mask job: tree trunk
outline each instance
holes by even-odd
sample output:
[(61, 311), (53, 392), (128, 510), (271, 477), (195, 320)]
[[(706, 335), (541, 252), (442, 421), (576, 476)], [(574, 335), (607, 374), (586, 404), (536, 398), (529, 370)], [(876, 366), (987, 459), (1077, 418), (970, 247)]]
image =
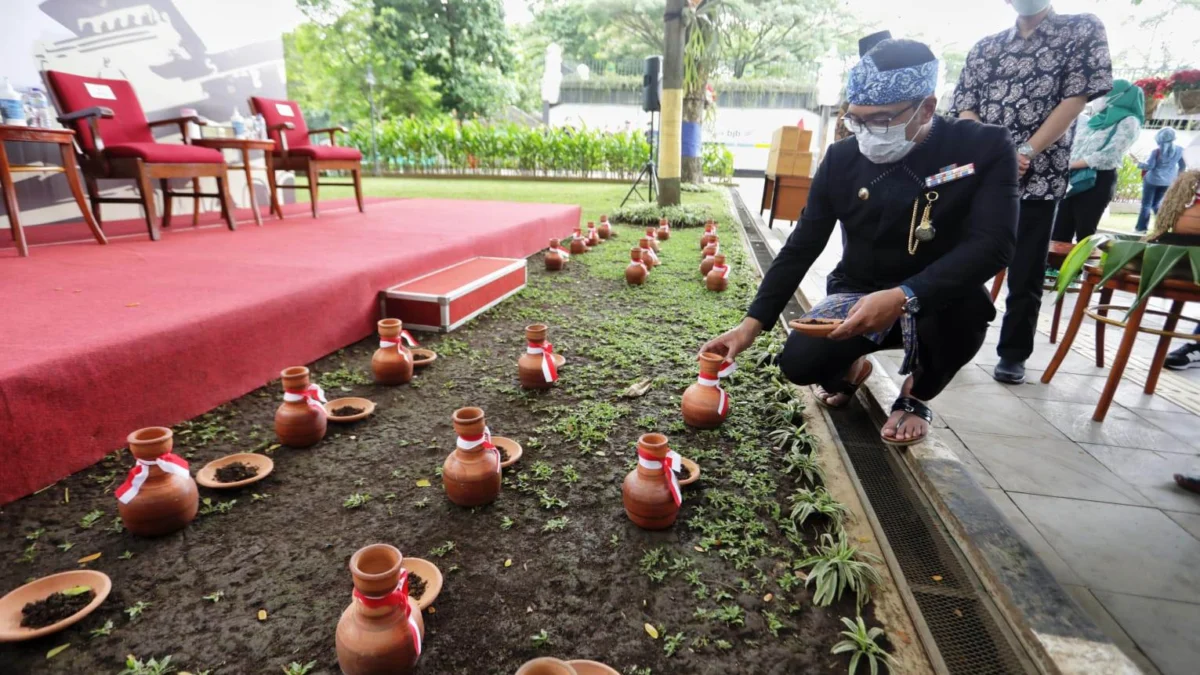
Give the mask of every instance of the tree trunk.
[(704, 108), (702, 92), (689, 92), (684, 100), (683, 115), (681, 178), (683, 183), (700, 184), (703, 180), (703, 161), (702, 157), (703, 123), (703, 112)]
[(658, 206), (678, 205), (680, 201), (680, 170), (684, 63), (683, 65), (684, 35), (682, 20), (683, 0), (666, 0), (664, 39), (663, 84), (660, 119), (659, 180)]

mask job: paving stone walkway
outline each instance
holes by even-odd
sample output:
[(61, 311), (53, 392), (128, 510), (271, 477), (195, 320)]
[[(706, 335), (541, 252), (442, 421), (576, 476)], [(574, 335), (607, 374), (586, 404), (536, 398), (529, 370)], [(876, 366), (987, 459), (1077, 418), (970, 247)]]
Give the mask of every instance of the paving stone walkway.
[[(1057, 349), (1048, 340), (1053, 294), (1047, 293), (1026, 385), (1012, 386), (996, 383), (991, 376), (1000, 322), (998, 315), (979, 354), (933, 403), (935, 432), (970, 468), (976, 480), (1085, 611), (1147, 674), (1192, 675), (1200, 662), (1200, 641), (1193, 636), (1200, 623), (1200, 496), (1178, 489), (1171, 476), (1178, 472), (1200, 474), (1200, 371), (1165, 372), (1157, 394), (1148, 397), (1141, 392), (1155, 337), (1142, 334), (1106, 422), (1096, 423), (1090, 419), (1109, 370), (1094, 365), (1094, 322), (1086, 320), (1070, 354), (1049, 386), (1040, 384), (1040, 376)], [(800, 288), (811, 301), (824, 296), (825, 277), (841, 256), (841, 237), (838, 231)], [(756, 214), (761, 195), (762, 179), (742, 179), (737, 188), (750, 211)], [(772, 249), (777, 251), (791, 231), (790, 224), (778, 220), (771, 230), (759, 223)], [(879, 360), (898, 383), (901, 353), (884, 352)], [(1106, 344), (1110, 365), (1121, 333), (1110, 327)], [(1075, 298), (1069, 295), (1063, 310), (1063, 333)], [(1002, 315), (1004, 294), (997, 303)]]

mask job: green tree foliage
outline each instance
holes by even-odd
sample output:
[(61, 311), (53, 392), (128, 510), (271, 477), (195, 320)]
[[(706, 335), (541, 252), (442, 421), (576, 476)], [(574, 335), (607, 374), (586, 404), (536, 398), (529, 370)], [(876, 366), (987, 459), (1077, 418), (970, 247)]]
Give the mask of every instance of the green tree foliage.
[(806, 61), (818, 58), (832, 46), (850, 47), (847, 40), (860, 34), (860, 23), (839, 9), (839, 3), (834, 0), (722, 0), (725, 9), (718, 15), (720, 23), (718, 30), (722, 63), (734, 78), (741, 79), (776, 63)]

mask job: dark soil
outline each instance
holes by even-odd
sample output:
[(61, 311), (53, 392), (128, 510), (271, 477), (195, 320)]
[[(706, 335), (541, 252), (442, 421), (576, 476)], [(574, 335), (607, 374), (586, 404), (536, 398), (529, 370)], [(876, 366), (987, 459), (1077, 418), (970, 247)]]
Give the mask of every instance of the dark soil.
[[(133, 461), (123, 450), (35, 495), (4, 506), (0, 519), (0, 593), (29, 579), (75, 567), (80, 551), (103, 553), (91, 566), (113, 578), (112, 595), (91, 616), (54, 637), (0, 645), (0, 673), (117, 673), (130, 653), (143, 660), (171, 655), (174, 668), (217, 675), (276, 674), (289, 662), (318, 662), (312, 673), (338, 673), (333, 637), (339, 617), (351, 601), (350, 555), (365, 545), (382, 541), (438, 564), (446, 579), (434, 614), (428, 612), (420, 672), (429, 675), (513, 674), (525, 661), (541, 656), (600, 659), (625, 674), (844, 674), (849, 657), (831, 655), (843, 618), (856, 616), (852, 593), (829, 608), (818, 608), (796, 572), (819, 535), (812, 524), (789, 534), (790, 496), (802, 485), (783, 471), (762, 413), (770, 407), (768, 377), (750, 352), (739, 358), (741, 369), (721, 385), (731, 394), (732, 414), (719, 430), (687, 429), (680, 417), (681, 393), (696, 379), (698, 346), (741, 320), (756, 285), (735, 236), (726, 246), (733, 269), (726, 294), (709, 295), (695, 276), (696, 231), (663, 241), (662, 264), (642, 287), (624, 284), (628, 249), (605, 243), (556, 272), (545, 272), (541, 254), (531, 257), (528, 288), (449, 335), (420, 335), (442, 357), (437, 368), (420, 371), (408, 386), (373, 385), (369, 366), (378, 338), (370, 337), (308, 365), (327, 393), (376, 400), (377, 411), (351, 430), (332, 426), (323, 442), (303, 451), (277, 446), (272, 424), (281, 393), (277, 380), (175, 429), (175, 451), (197, 466), (232, 452), (267, 452), (275, 461), (273, 474), (237, 496), (200, 487), (203, 514), (181, 532), (149, 540), (122, 531), (113, 493)], [(481, 406), (494, 433), (523, 443), (522, 468), (506, 470), (501, 496), (493, 504), (471, 509), (454, 506), (442, 495), (440, 466), (456, 445), (451, 413), (463, 406)], [(635, 440), (651, 430), (668, 434), (672, 449), (703, 464), (702, 480), (685, 488), (682, 510), (673, 528), (655, 533), (634, 527), (623, 511), (621, 481), (636, 464)], [(541, 393), (520, 390), (516, 362), (525, 349), (524, 326), (546, 322), (556, 349), (568, 358), (557, 386)], [(625, 400), (620, 393), (645, 376), (655, 380), (645, 396)], [(372, 496), (357, 509), (342, 506), (354, 494)], [(80, 527), (81, 519), (94, 510), (104, 514), (89, 528)], [(67, 642), (73, 646), (47, 661), (46, 651)], [(111, 635), (89, 635), (111, 620)], [(122, 610), (148, 602), (133, 619)], [(531, 640), (544, 630), (549, 642)], [(870, 604), (863, 614), (874, 625)]]
[(408, 573), (408, 595), (413, 598), (419, 599), (424, 595), (427, 585), (425, 580), (418, 574), (410, 570)]
[(509, 454), (507, 448), (501, 446), (497, 446), (497, 449), (500, 455), (501, 461), (503, 463), (509, 461)]
[(252, 478), (258, 475), (259, 471), (259, 467), (239, 462), (233, 462), (219, 468), (215, 471), (216, 480), (221, 483), (232, 483)]
[(347, 417), (359, 414), (363, 412), (364, 408), (355, 407), (349, 405), (345, 405), (332, 410), (332, 414), (337, 417)]
[(22, 615), (21, 627), (36, 629), (51, 625), (69, 617), (86, 607), (95, 597), (94, 591), (89, 590), (76, 595), (66, 595), (58, 591), (39, 601), (28, 603), (22, 608)]

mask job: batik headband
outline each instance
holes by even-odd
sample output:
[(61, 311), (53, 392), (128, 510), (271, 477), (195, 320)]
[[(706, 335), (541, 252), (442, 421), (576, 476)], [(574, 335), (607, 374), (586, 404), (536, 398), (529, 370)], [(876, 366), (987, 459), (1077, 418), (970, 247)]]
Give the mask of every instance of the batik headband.
[(876, 106), (926, 98), (935, 93), (938, 79), (938, 63), (936, 59), (920, 64), (884, 71), (879, 70), (871, 56), (867, 55), (850, 72), (847, 85), (847, 99), (850, 104)]

